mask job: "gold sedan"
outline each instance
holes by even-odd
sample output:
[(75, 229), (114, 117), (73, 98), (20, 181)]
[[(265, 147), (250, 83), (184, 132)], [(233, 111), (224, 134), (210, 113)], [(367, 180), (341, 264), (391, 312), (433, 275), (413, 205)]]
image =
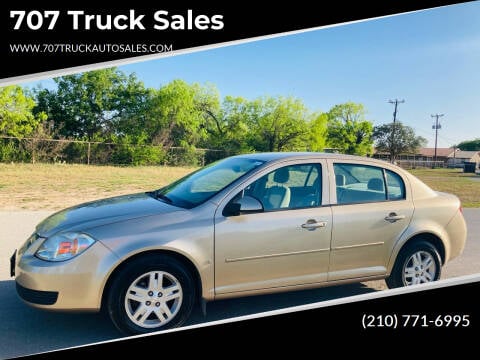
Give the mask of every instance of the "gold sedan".
[(195, 303), (248, 295), (302, 289), (384, 278), (390, 288), (431, 282), (440, 279), (442, 265), (462, 253), (466, 238), (466, 227), (458, 197), (448, 194), (435, 192), (411, 174), (391, 164), (367, 158), (323, 153), (264, 153), (231, 157), (209, 165), (159, 190), (85, 203), (56, 213), (38, 225), (35, 232), (11, 258), (11, 268), (20, 297), (30, 305), (43, 309), (67, 311), (108, 311), (113, 322), (123, 333), (134, 334), (180, 326), (188, 318)]

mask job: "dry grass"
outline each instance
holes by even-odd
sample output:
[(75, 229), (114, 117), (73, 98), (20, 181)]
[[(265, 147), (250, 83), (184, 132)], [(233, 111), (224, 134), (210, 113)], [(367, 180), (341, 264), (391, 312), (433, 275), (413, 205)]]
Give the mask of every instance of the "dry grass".
[[(87, 201), (101, 198), (156, 189), (194, 170), (194, 168), (170, 167), (126, 167), (38, 164), (0, 164), (0, 210), (56, 210)], [(480, 207), (480, 176), (471, 174), (465, 174), (458, 170), (446, 169), (417, 169), (410, 171), (436, 190), (453, 193), (460, 197), (464, 207)]]
[(461, 169), (416, 169), (414, 170), (408, 170), (413, 174), (419, 178), (433, 189), (437, 191), (452, 193), (458, 196), (462, 202), (463, 207), (480, 207), (480, 176), (469, 173), (463, 173)]
[(159, 166), (155, 167), (124, 167), (102, 166), (71, 165), (37, 164), (0, 164), (0, 210), (57, 210), (83, 202), (101, 198), (156, 189), (194, 170), (193, 168), (170, 167)]

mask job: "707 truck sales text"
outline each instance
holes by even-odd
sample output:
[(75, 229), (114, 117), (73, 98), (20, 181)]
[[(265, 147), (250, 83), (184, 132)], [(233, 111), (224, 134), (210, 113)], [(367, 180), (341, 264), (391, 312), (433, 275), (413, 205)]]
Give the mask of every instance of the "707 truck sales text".
[[(125, 14), (88, 14), (81, 10), (70, 10), (65, 13), (71, 22), (71, 26), (73, 30), (145, 30), (145, 14), (136, 14), (135, 9), (131, 9)], [(153, 13), (153, 28), (156, 30), (220, 30), (224, 28), (223, 15), (215, 15), (195, 14), (194, 10), (188, 9), (184, 14), (171, 14), (165, 10), (159, 10)], [(9, 12), (12, 20), (13, 30), (20, 30), (24, 29), (35, 30), (53, 30), (62, 14), (59, 10), (47, 10), (43, 11), (33, 10), (29, 11), (19, 10), (13, 10)]]

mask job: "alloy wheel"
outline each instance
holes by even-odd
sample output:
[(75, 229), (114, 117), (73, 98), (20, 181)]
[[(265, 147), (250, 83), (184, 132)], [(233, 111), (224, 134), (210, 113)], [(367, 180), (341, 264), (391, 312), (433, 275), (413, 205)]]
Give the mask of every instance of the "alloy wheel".
[(183, 291), (180, 282), (172, 274), (162, 271), (151, 271), (140, 276), (133, 281), (126, 291), (125, 300), (125, 309), (128, 316), (133, 323), (144, 328), (155, 328), (164, 326), (177, 315), (181, 307), (183, 296)]
[(433, 256), (428, 252), (423, 250), (413, 253), (408, 259), (405, 263), (403, 271), (403, 282), (405, 286), (431, 282), (435, 280), (436, 273), (437, 269), (436, 263)]

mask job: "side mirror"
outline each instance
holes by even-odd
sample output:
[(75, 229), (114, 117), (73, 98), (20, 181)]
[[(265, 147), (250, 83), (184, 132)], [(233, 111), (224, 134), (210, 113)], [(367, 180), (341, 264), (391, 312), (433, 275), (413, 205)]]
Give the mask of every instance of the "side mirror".
[(237, 216), (243, 214), (263, 212), (264, 208), (261, 202), (255, 198), (250, 196), (245, 196), (235, 202), (231, 202), (224, 207), (223, 214), (225, 216)]

